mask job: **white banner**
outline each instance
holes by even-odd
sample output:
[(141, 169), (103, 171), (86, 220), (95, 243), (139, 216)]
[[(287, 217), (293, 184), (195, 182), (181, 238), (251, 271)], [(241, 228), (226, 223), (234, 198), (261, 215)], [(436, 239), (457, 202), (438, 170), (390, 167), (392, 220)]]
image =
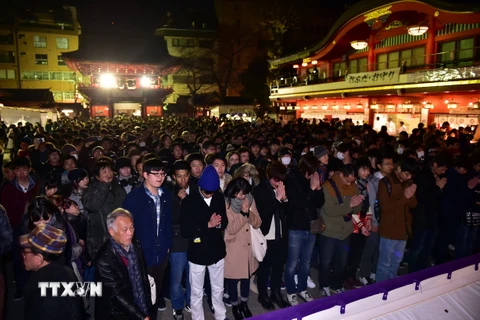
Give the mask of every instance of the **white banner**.
[(393, 69), (388, 69), (376, 71), (359, 73), (349, 74), (345, 77), (345, 81), (349, 87), (356, 87), (375, 86), (394, 83), (399, 83), (400, 68), (391, 68)]

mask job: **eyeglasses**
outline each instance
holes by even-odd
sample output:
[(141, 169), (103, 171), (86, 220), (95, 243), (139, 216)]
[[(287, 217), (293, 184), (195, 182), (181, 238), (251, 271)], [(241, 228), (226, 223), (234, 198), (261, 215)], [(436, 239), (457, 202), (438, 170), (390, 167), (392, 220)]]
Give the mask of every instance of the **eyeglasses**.
[(165, 177), (166, 175), (166, 173), (164, 172), (149, 172), (148, 174), (152, 175), (156, 177)]

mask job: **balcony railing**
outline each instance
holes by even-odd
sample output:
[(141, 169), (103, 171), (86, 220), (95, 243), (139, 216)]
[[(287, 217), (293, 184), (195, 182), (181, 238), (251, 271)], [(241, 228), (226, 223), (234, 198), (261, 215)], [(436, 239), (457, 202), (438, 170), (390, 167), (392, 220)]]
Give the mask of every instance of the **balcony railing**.
[[(421, 82), (444, 81), (458, 79), (480, 78), (480, 47), (469, 49), (445, 52), (440, 52), (434, 55), (432, 60), (437, 62), (431, 64), (413, 65), (409, 65), (405, 59), (391, 60), (384, 62), (375, 64), (375, 71), (401, 67), (401, 74), (408, 74), (408, 82), (418, 83)], [(302, 76), (296, 75), (296, 70), (294, 69), (272, 81), (270, 85), (272, 95), (278, 93), (278, 89), (293, 87), (313, 85), (345, 81), (345, 78), (349, 73), (348, 69), (341, 69), (333, 70), (329, 73), (322, 69), (318, 70), (314, 67), (314, 71)], [(369, 65), (359, 65), (358, 70), (366, 70), (357, 73), (367, 72)], [(411, 57), (411, 61), (417, 60), (426, 61), (427, 55), (420, 57)], [(469, 58), (462, 58), (467, 51), (471, 54)]]

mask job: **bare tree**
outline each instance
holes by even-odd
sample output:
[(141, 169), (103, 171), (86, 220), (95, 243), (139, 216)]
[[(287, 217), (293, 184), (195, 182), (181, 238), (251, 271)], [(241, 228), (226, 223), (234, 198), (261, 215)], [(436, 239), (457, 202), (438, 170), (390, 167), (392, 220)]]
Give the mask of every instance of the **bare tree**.
[(269, 58), (273, 58), (281, 56), (283, 53), (286, 32), (297, 30), (299, 26), (299, 20), (296, 7), (298, 4), (294, 2), (285, 0), (264, 0), (260, 8), (263, 17), (259, 24), (259, 30), (266, 33), (270, 41), (268, 53)]

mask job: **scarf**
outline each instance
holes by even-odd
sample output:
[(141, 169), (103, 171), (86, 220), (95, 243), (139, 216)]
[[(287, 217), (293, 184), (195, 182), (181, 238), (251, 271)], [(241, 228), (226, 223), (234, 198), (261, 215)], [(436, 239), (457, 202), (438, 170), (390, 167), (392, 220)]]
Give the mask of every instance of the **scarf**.
[(130, 250), (126, 251), (122, 246), (117, 243), (112, 239), (110, 239), (112, 246), (116, 253), (123, 257), (128, 261), (128, 265), (127, 269), (132, 287), (135, 305), (141, 309), (144, 313), (148, 315), (148, 309), (147, 304), (141, 272), (137, 254), (133, 245), (130, 246)]
[(365, 217), (370, 205), (369, 201), (368, 184), (368, 180), (364, 180), (360, 178), (358, 178), (356, 182), (357, 185), (360, 191), (360, 194), (364, 196), (364, 201), (363, 201), (361, 210), (360, 214), (362, 218)]
[[(240, 213), (242, 206), (244, 200), (238, 199), (236, 197), (230, 199), (230, 207), (234, 213)], [(246, 200), (247, 199), (249, 203), (249, 207), (252, 205), (253, 201), (253, 195), (250, 193), (249, 192), (246, 196)]]

